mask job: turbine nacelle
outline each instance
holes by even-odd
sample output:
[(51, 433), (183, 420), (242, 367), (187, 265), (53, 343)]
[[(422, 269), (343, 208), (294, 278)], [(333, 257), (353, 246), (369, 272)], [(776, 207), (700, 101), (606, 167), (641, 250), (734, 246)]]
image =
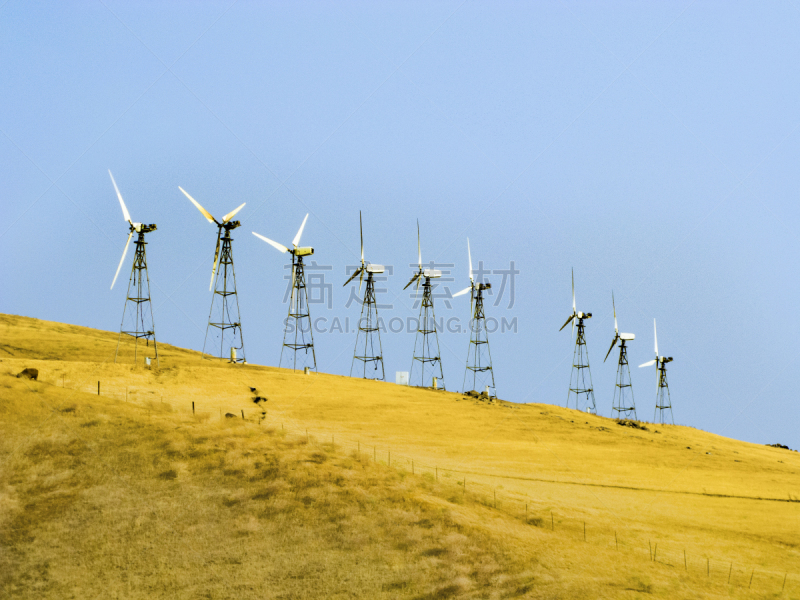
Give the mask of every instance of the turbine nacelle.
[(439, 270), (427, 268), (422, 269), (422, 276), (429, 279), (432, 278), (439, 278), (442, 276), (442, 272)]
[(314, 247), (298, 247), (289, 251), (297, 257), (309, 256), (314, 254)]
[(635, 334), (629, 333), (622, 333), (618, 335), (620, 339), (626, 341), (633, 341), (635, 338)]
[(373, 264), (369, 264), (365, 267), (367, 273), (372, 273), (377, 274), (384, 273), (385, 269), (384, 265)]
[(583, 319), (590, 318), (592, 317), (592, 313), (588, 313), (578, 312), (576, 316), (577, 316), (578, 319)]
[(156, 224), (147, 224), (147, 225), (140, 223), (130, 223), (130, 231), (138, 233), (147, 233), (156, 230), (157, 228)]

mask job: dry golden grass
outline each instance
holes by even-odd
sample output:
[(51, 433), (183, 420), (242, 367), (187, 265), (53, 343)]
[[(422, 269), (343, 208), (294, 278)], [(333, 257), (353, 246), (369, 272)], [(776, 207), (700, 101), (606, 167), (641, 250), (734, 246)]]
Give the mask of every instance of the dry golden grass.
[[(649, 432), (618, 426), (612, 421), (546, 405), (484, 405), (463, 397), (326, 375), (304, 376), (273, 368), (228, 365), (201, 359), (196, 353), (163, 345), (161, 369), (132, 368), (127, 348), (121, 364), (113, 365), (116, 334), (16, 317), (0, 316), (0, 589), (6, 597), (141, 597), (218, 598), (633, 597), (645, 593), (661, 597), (800, 597), (800, 502), (799, 454), (740, 442), (683, 427), (649, 427)], [(40, 382), (23, 381), (12, 376), (26, 366), (40, 369)], [(268, 398), (266, 415), (253, 403), (249, 385)], [(688, 553), (689, 571), (684, 570), (682, 550)], [(648, 542), (659, 547), (652, 562)], [(783, 572), (791, 573), (781, 595)], [(228, 411), (239, 418), (219, 418)]]

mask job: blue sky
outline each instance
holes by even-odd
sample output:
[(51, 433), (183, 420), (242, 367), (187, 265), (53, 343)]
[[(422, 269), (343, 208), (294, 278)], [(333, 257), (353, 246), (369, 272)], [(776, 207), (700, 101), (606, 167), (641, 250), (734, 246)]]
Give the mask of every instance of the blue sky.
[[(3, 217), (0, 227), (0, 311), (112, 330), (118, 329), (132, 252), (113, 291), (108, 291), (128, 232), (106, 170), (111, 169), (134, 219), (159, 225), (148, 237), (148, 258), (158, 337), (161, 341), (201, 349), (211, 297), (208, 286), (216, 232), (178, 190), (179, 184), (218, 217), (246, 201), (233, 245), (248, 361), (275, 366), (281, 349), (286, 257), (249, 234), (253, 230), (287, 244), (309, 211), (303, 242), (312, 245), (330, 283), (331, 303), (311, 305), (313, 317), (356, 319), (358, 306), (347, 307), (346, 268), (358, 260), (358, 211), (363, 210), (367, 259), (394, 267), (383, 295), (383, 318), (414, 316), (413, 298), (403, 290), (416, 259), (416, 219), (421, 220), (423, 260), (452, 266), (451, 292), (466, 286), (466, 237), (471, 239), (473, 259), (496, 271), (516, 267), (515, 296), (487, 302), (487, 316), (517, 320), (518, 331), (490, 337), (499, 396), (514, 402), (565, 403), (573, 348), (569, 332), (557, 330), (571, 311), (570, 271), (574, 266), (578, 309), (594, 313), (586, 332), (599, 414), (610, 416), (616, 365), (601, 362), (614, 335), (610, 293), (615, 293), (620, 329), (637, 334), (628, 354), (634, 366), (652, 359), (652, 318), (659, 320), (659, 350), (675, 359), (668, 372), (676, 422), (759, 443), (779, 442), (800, 448), (794, 357), (798, 332), (798, 209), (800, 141), (800, 3), (787, 0), (773, 3), (669, 2), (427, 3), (81, 2), (48, 4), (9, 0), (0, 6), (0, 159)], [(354, 334), (325, 333), (315, 336), (320, 371), (349, 373)], [(447, 388), (461, 389), (468, 334), (444, 332), (440, 338)], [(414, 334), (384, 335), (387, 375), (410, 368)], [(655, 370), (633, 368), (633, 386), (640, 417), (653, 418)], [(469, 318), (468, 299), (437, 303), (437, 316)]]

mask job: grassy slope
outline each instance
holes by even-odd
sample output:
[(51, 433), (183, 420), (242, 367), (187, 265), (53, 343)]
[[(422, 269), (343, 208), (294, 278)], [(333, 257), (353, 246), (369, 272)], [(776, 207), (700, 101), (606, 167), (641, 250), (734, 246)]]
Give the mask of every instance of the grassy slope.
[[(147, 370), (113, 362), (116, 334), (23, 318), (0, 316), (0, 413), (2, 469), (0, 476), (0, 588), (17, 596), (86, 597), (92, 595), (206, 597), (302, 597), (306, 596), (423, 597), (428, 594), (467, 596), (624, 597), (647, 591), (665, 597), (747, 595), (745, 565), (758, 568), (752, 591), (759, 595), (780, 590), (781, 581), (759, 571), (796, 571), (800, 558), (800, 503), (779, 501), (800, 495), (799, 454), (730, 440), (683, 427), (658, 427), (659, 433), (619, 427), (608, 420), (546, 405), (488, 406), (462, 397), (326, 375), (304, 376), (261, 366), (234, 367), (200, 360), (196, 353), (162, 345), (161, 369)], [(706, 555), (735, 562), (731, 587), (719, 561), (713, 562), (714, 578), (703, 574)], [(295, 431), (310, 429), (319, 441), (335, 433), (338, 450), (281, 431), (282, 426)], [(248, 385), (269, 397), (267, 419), (260, 424)], [(30, 383), (9, 376), (25, 366), (39, 367), (41, 383)], [(384, 455), (391, 449), (396, 469), (372, 463), (372, 444)], [(659, 562), (648, 561), (647, 539), (659, 542)], [(467, 501), (452, 482), (468, 473)], [(443, 468), (438, 484), (428, 469), (420, 476), (420, 463)], [(685, 547), (690, 557), (690, 573), (682, 572), (678, 557)], [(416, 476), (407, 475), (402, 456), (416, 458)], [(790, 577), (786, 597), (798, 597), (800, 582)], [(221, 411), (246, 414), (248, 421), (218, 418)], [(359, 441), (364, 453), (351, 455), (343, 446)], [(495, 490), (499, 491), (500, 511), (486, 506)], [(589, 543), (584, 543), (578, 524), (588, 522)], [(623, 551), (614, 550), (614, 530), (623, 541)], [(100, 379), (104, 396), (91, 395)], [(551, 509), (556, 531), (547, 529)], [(529, 525), (521, 509), (529, 506)]]

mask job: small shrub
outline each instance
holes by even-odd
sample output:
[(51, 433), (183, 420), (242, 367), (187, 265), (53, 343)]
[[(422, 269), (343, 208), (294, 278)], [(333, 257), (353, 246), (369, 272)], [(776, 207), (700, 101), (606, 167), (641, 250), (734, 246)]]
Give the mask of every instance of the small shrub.
[(309, 462), (313, 462), (319, 464), (326, 462), (328, 458), (327, 454), (323, 452), (313, 452), (309, 458)]

